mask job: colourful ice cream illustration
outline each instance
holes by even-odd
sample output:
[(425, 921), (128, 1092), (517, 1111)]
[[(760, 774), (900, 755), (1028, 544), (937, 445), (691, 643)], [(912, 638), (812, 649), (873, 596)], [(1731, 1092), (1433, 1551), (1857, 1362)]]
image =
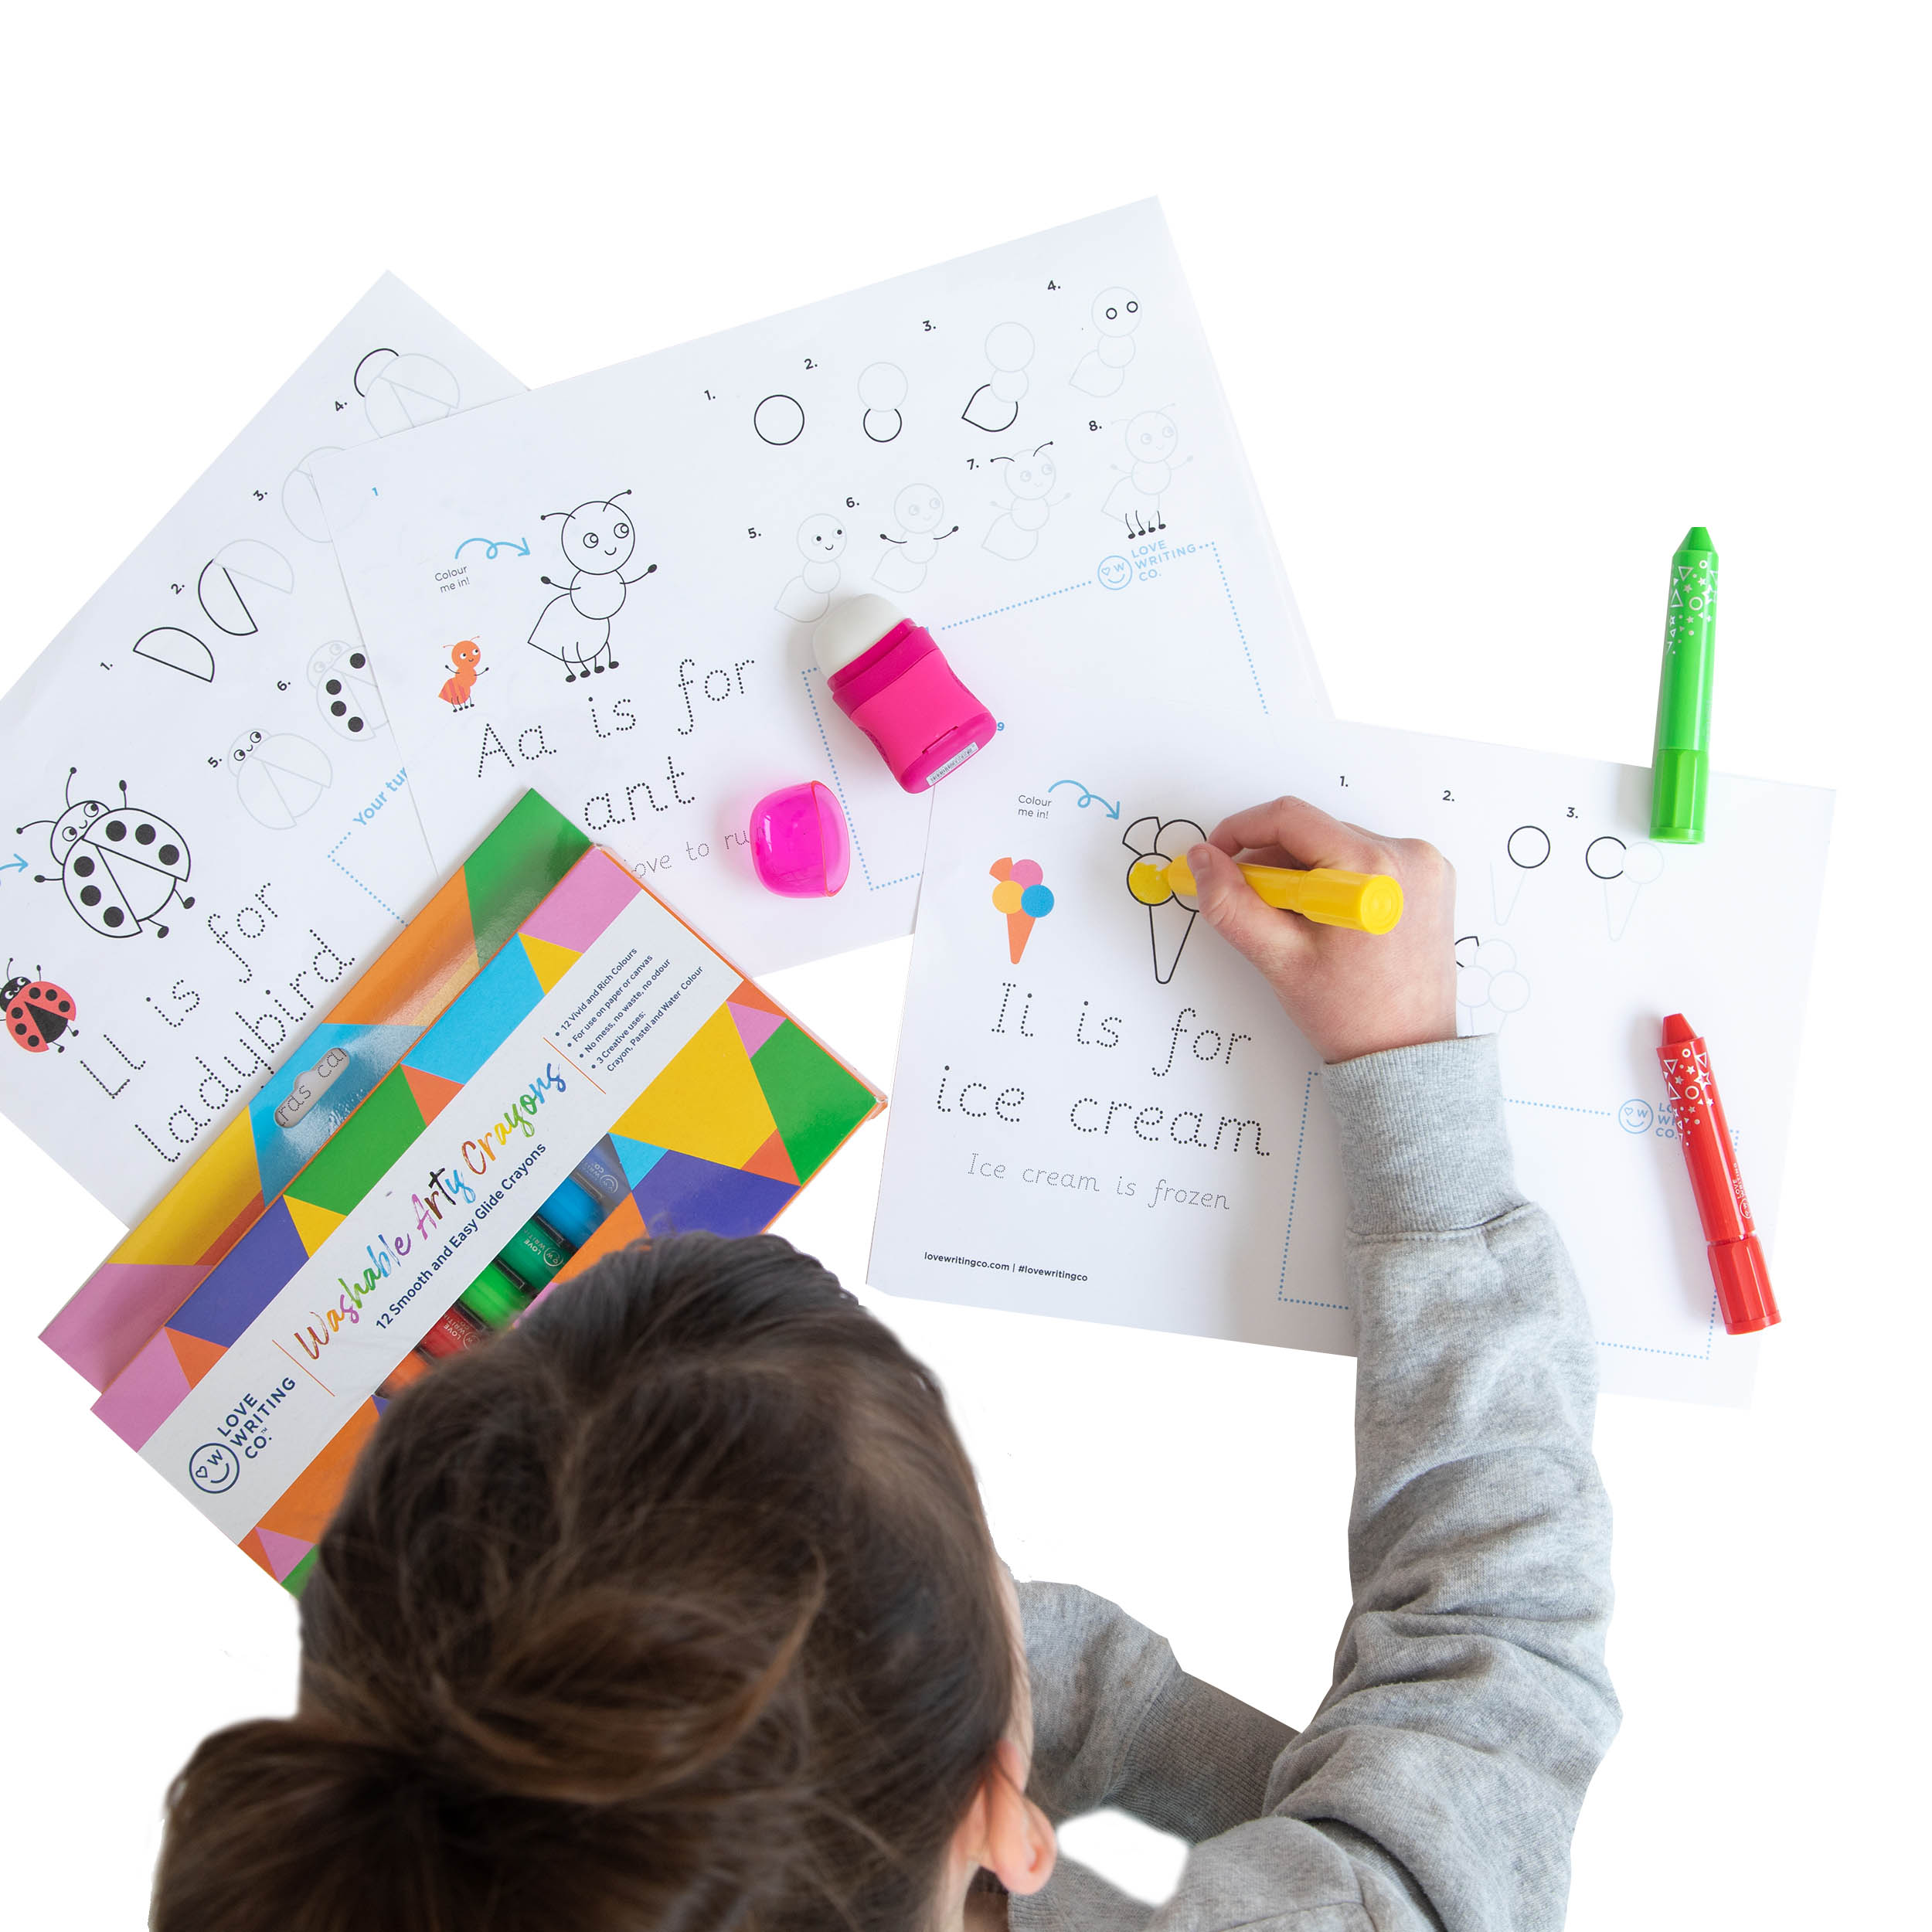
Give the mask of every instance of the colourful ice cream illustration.
[(992, 896), (994, 907), (1007, 915), (1011, 962), (1019, 964), (1033, 924), (1051, 912), (1056, 902), (1053, 893), (1044, 884), (1042, 866), (1036, 861), (1002, 857), (988, 869), (997, 883)]

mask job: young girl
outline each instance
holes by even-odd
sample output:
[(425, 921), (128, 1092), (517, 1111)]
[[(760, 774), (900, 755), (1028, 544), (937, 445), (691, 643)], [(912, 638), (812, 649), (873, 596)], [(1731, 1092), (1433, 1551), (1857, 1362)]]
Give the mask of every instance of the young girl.
[[(1236, 815), (1190, 854), (1204, 916), (1261, 971), (1324, 1060), (1349, 1185), (1352, 1298), (1359, 1315), (1357, 1484), (1349, 1535), (1353, 1599), (1328, 1696), (1301, 1733), (1181, 1673), (1165, 1642), (1083, 1590), (1007, 1579), (937, 1383), (828, 1274), (779, 1240), (689, 1236), (614, 1256), (502, 1338), (438, 1369), (396, 1403), (361, 1463), (303, 1597), (301, 1692), (295, 1717), (237, 1725), (204, 1741), (172, 1789), (151, 1920), (158, 1932), (944, 1932), (964, 1924), (1086, 1931), (1556, 1927), (1563, 1920), (1574, 1818), (1618, 1716), (1604, 1667), (1610, 1517), (1590, 1449), (1595, 1373), (1588, 1321), (1554, 1228), (1514, 1191), (1492, 1039), (1455, 1038), (1450, 869), (1427, 845), (1381, 840), (1286, 798)], [(1194, 1844), (1175, 1896), (1149, 1909), (1054, 1855), (1053, 1821), (1111, 1804)], [(1395, 872), (1408, 914), (1382, 939), (1311, 925), (1255, 897), (1232, 859)], [(1254, 1533), (1271, 1533), (1262, 1482)]]

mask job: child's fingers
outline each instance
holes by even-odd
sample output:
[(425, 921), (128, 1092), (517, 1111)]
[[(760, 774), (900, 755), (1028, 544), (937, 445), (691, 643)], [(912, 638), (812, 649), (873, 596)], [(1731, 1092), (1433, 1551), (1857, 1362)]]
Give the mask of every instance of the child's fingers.
[(1235, 861), (1213, 845), (1193, 846), (1187, 856), (1196, 879), (1196, 903), (1210, 924), (1267, 978), (1274, 981), (1306, 959), (1311, 941), (1311, 929), (1294, 914), (1266, 904), (1242, 875)]
[(1230, 856), (1243, 849), (1280, 848), (1294, 868), (1308, 869), (1324, 867), (1364, 872), (1379, 870), (1385, 849), (1379, 842), (1302, 800), (1287, 795), (1247, 809), (1223, 819), (1209, 835), (1209, 842)]

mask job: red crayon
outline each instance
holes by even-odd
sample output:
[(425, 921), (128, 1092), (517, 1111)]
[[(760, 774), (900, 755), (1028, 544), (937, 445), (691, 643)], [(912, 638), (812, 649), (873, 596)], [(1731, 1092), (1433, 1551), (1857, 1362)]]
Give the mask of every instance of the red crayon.
[(444, 1314), (423, 1338), (418, 1346), (423, 1353), (437, 1360), (462, 1352), (492, 1332), (483, 1323), (470, 1316), (459, 1307), (454, 1306)]
[(1740, 1334), (1764, 1329), (1781, 1320), (1743, 1183), (1721, 1100), (1713, 1077), (1706, 1044), (1682, 1014), (1672, 1014), (1663, 1022), (1663, 1043), (1658, 1051), (1704, 1234), (1720, 1311), (1728, 1333)]

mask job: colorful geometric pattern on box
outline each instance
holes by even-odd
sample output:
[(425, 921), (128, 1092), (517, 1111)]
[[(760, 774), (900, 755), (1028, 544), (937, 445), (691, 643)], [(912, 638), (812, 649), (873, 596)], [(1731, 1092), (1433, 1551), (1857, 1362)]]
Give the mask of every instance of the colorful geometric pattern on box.
[[(595, 849), (577, 864), (332, 1137), (238, 1240), (94, 1405), (94, 1413), (138, 1449), (324, 1241), (625, 906), (646, 890), (609, 854)], [(559, 1276), (561, 1284), (601, 1254), (638, 1238), (700, 1228), (734, 1236), (761, 1231), (884, 1099), (740, 975), (740, 983), (609, 1131), (631, 1192)], [(360, 1447), (387, 1404), (373, 1396), (240, 1543), (270, 1576), (295, 1589)]]
[[(590, 847), (583, 831), (531, 791), (500, 821), (404, 930), (302, 1041), (158, 1206), (110, 1255), (43, 1332), (42, 1339), (98, 1389), (105, 1389), (262, 1215), (265, 1209)], [(313, 1104), (289, 1128), (274, 1118), (301, 1080), (334, 1051), (344, 1056)]]

